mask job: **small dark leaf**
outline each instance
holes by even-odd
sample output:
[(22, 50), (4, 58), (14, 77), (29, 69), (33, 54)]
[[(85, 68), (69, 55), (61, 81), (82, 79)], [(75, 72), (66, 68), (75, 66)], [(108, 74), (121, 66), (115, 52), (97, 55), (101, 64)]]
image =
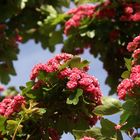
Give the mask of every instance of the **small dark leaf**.
[(116, 129), (115, 131), (115, 126), (116, 124), (112, 122), (107, 119), (102, 118), (101, 121), (101, 127), (102, 125), (101, 132), (102, 134), (107, 137), (115, 137)]
[(79, 97), (82, 96), (83, 92), (83, 90), (81, 89), (77, 89), (76, 94), (75, 92), (70, 95), (67, 99), (66, 103), (69, 104), (77, 105), (79, 101)]
[(124, 71), (121, 76), (123, 79), (129, 78), (130, 74), (130, 71)]
[(132, 63), (131, 59), (125, 58), (124, 57), (125, 63), (126, 68), (127, 66), (128, 71), (130, 71), (132, 66), (131, 63)]

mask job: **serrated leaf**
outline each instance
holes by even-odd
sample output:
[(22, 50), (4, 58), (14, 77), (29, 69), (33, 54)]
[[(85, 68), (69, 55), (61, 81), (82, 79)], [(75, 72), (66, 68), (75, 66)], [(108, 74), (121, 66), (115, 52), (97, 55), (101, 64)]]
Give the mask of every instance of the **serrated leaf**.
[(32, 81), (30, 81), (26, 83), (27, 88), (28, 87), (32, 87), (34, 84), (34, 82)]
[(0, 132), (6, 131), (5, 130), (5, 122), (7, 119), (8, 118), (4, 118), (6, 117), (0, 115)]
[(129, 78), (130, 74), (130, 71), (124, 71), (121, 76), (123, 79)]
[(81, 58), (76, 56), (75, 56), (70, 60), (69, 65), (71, 68), (77, 67), (77, 63), (78, 65), (81, 61)]
[[(101, 121), (101, 127), (102, 125), (101, 132), (102, 134), (107, 137), (115, 137), (116, 129), (115, 131), (115, 126), (116, 124), (112, 122), (107, 119), (102, 118)], [(111, 133), (110, 134), (110, 132), (111, 132)]]
[(22, 129), (23, 127), (20, 123), (19, 125), (19, 121), (12, 120), (8, 120), (7, 123), (6, 129), (9, 130), (9, 134), (13, 134), (17, 128), (18, 133), (22, 133)]
[(120, 119), (120, 124), (124, 124), (127, 120), (131, 114), (131, 112), (125, 111), (121, 114)]
[(127, 66), (128, 71), (130, 71), (132, 66), (131, 63), (132, 63), (131, 59), (125, 58), (124, 57), (125, 63), (126, 68)]
[(110, 97), (103, 97), (102, 100), (102, 105), (97, 106), (94, 110), (93, 112), (97, 115), (102, 116), (107, 115), (111, 115), (119, 112), (120, 110), (121, 112), (121, 106), (122, 108), (121, 104), (122, 103), (118, 100), (114, 98)]
[(62, 43), (63, 40), (62, 31), (56, 31), (52, 33), (51, 33), (49, 41), (49, 45), (51, 46), (54, 46), (55, 44)]
[(42, 108), (39, 108), (37, 112), (39, 115), (44, 115), (42, 114), (46, 113), (46, 109)]
[(83, 90), (81, 89), (77, 89), (76, 94), (75, 92), (70, 95), (67, 99), (66, 103), (69, 104), (77, 105), (79, 101), (79, 97), (82, 96), (83, 92)]
[(122, 107), (124, 110), (132, 112), (134, 109), (135, 104), (136, 106), (136, 102), (132, 100), (131, 101), (130, 99), (126, 101), (122, 106)]

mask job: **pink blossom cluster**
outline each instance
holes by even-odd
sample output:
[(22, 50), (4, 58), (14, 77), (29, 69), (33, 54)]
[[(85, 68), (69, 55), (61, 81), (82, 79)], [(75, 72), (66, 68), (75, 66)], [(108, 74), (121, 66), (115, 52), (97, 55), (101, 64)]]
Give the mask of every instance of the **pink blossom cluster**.
[(95, 12), (96, 18), (102, 19), (106, 18), (109, 19), (113, 19), (115, 17), (116, 13), (114, 8), (111, 8), (111, 6), (112, 2), (110, 0), (106, 0), (105, 2), (100, 5), (99, 6), (100, 10), (99, 8), (96, 13)]
[(81, 5), (83, 6), (79, 6), (78, 8), (71, 9), (70, 12), (69, 10), (67, 14), (69, 15), (73, 15), (72, 16), (65, 24), (64, 34), (65, 33), (67, 35), (69, 31), (72, 27), (76, 27), (75, 28), (79, 26), (80, 26), (80, 21), (84, 18), (92, 18), (96, 7), (95, 5)]
[(80, 88), (84, 90), (85, 92), (90, 93), (90, 94), (93, 98), (95, 102), (96, 101), (98, 103), (100, 102), (102, 95), (98, 81), (95, 77), (89, 75), (83, 70), (76, 68), (71, 68), (73, 69), (67, 68), (65, 69), (64, 70), (60, 72), (59, 77), (60, 78), (67, 78), (68, 80), (67, 84), (67, 88), (71, 90), (78, 88)]
[(21, 105), (26, 103), (25, 98), (23, 96), (19, 95), (9, 98), (6, 98), (1, 101), (3, 102), (0, 102), (0, 115), (7, 117), (11, 116), (14, 112), (18, 112), (21, 107)]
[(117, 89), (118, 94), (119, 98), (120, 99), (125, 100), (126, 95), (127, 93), (130, 97), (131, 96), (135, 95), (135, 93), (134, 89), (140, 87), (140, 65), (135, 65), (137, 66), (132, 67), (130, 77), (126, 79), (123, 80), (119, 85)]
[(140, 21), (140, 3), (125, 3), (123, 6), (123, 14), (120, 18), (121, 21)]
[(135, 50), (140, 47), (140, 35), (136, 37), (135, 37), (132, 42), (128, 43), (127, 48), (127, 50), (131, 52)]
[(132, 57), (133, 59), (132, 64), (134, 65), (138, 64), (136, 63), (139, 62), (140, 56), (140, 35), (136, 37), (135, 37), (132, 42), (128, 43), (127, 48), (128, 51), (133, 52)]
[(84, 136), (84, 137), (79, 140), (97, 140), (95, 138)]
[[(101, 18), (114, 18), (115, 16), (115, 10), (114, 8), (110, 8), (107, 6), (111, 4), (112, 3), (108, 0), (106, 1), (101, 5), (82, 5), (76, 8), (72, 9), (66, 13), (71, 16), (73, 16), (65, 23), (65, 27), (64, 32), (67, 36), (71, 28), (72, 30), (73, 26), (75, 28), (80, 26), (81, 21), (85, 18), (93, 19), (91, 18), (95, 17), (100, 19)], [(97, 8), (101, 7), (100, 10)]]
[(133, 58), (132, 62), (132, 66), (129, 78), (123, 80), (118, 86), (117, 90), (119, 98), (120, 99), (125, 100), (126, 94), (128, 94), (130, 96), (135, 95), (135, 91), (134, 90), (139, 87), (140, 87), (140, 66), (138, 62), (140, 58), (140, 35), (136, 37), (135, 37), (132, 42), (128, 43), (127, 49), (129, 50), (127, 51), (133, 52), (132, 57)]
[(119, 99), (124, 100), (125, 100), (126, 95), (128, 92), (129, 96), (132, 92), (132, 88), (133, 90), (134, 85), (133, 81), (130, 79), (125, 79), (118, 85), (117, 90), (117, 91)]
[(55, 56), (55, 57), (51, 59), (45, 64), (40, 63), (40, 64), (35, 65), (33, 69), (32, 70), (30, 77), (31, 80), (35, 80), (38, 75), (40, 71), (44, 71), (48, 73), (57, 71), (59, 67), (60, 66), (67, 61), (73, 57), (73, 55), (65, 53), (61, 53), (63, 54), (59, 54)]

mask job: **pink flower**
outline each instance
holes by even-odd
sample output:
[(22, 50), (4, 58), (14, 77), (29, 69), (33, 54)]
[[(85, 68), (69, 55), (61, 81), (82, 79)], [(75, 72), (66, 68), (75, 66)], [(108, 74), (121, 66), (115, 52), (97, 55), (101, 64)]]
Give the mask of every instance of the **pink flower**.
[(75, 89), (77, 86), (78, 85), (76, 81), (68, 81), (67, 83), (67, 87), (70, 89)]
[(16, 41), (18, 42), (22, 42), (23, 40), (22, 36), (18, 34), (16, 36)]
[(132, 20), (135, 21), (140, 21), (140, 12), (135, 13), (132, 17)]
[(84, 137), (79, 140), (97, 140), (91, 137), (84, 136)]
[(132, 51), (133, 51), (138, 48), (139, 48), (140, 44), (140, 35), (136, 37), (133, 39), (133, 42), (128, 43), (127, 48), (127, 50), (131, 52)]
[(79, 82), (80, 86), (82, 86), (86, 87), (93, 83), (93, 82), (92, 78), (82, 78)]
[(119, 84), (117, 88), (117, 92), (119, 97), (119, 99), (124, 100), (125, 100), (125, 99), (127, 92), (130, 93), (131, 93), (132, 88), (133, 90), (134, 85), (133, 81), (130, 79), (126, 79), (124, 80)]
[(117, 130), (120, 130), (122, 126), (118, 124), (118, 125), (115, 126), (116, 131)]
[(132, 14), (134, 10), (133, 10), (132, 6), (129, 5), (125, 7), (124, 10), (125, 14), (129, 14), (128, 15)]
[(132, 67), (131, 71), (130, 78), (133, 82), (135, 85), (136, 86), (140, 86), (140, 65), (135, 65), (137, 66)]
[(130, 42), (129, 44), (128, 42), (127, 49), (130, 53), (131, 52), (134, 51), (137, 47), (137, 46), (134, 42)]
[(0, 102), (0, 115), (6, 116), (7, 117), (11, 116), (14, 112), (18, 112), (21, 107), (21, 105), (26, 103), (26, 102), (23, 96), (19, 95), (9, 98), (6, 98), (1, 101), (3, 102)]
[(47, 73), (54, 72), (58, 70), (59, 69), (59, 65), (60, 66), (73, 57), (73, 55), (65, 53), (63, 53), (58, 55), (57, 55), (53, 58), (49, 60), (46, 64), (41, 64), (41, 63), (34, 66), (34, 68), (32, 70), (30, 78), (31, 80), (35, 80), (37, 77), (40, 71), (45, 71)]
[(40, 64), (35, 65), (33, 69), (32, 70), (32, 74), (31, 72), (30, 78), (31, 80), (35, 80), (35, 79), (38, 75), (40, 70), (41, 71), (45, 71), (46, 67), (45, 69), (45, 65), (40, 63)]
[(64, 34), (65, 32), (66, 36), (73, 27), (75, 28), (81, 25), (80, 24), (80, 23), (82, 19), (87, 18), (92, 18), (93, 16), (94, 11), (96, 6), (92, 5), (82, 5), (77, 8), (71, 9), (71, 10), (67, 12), (67, 14), (72, 16), (65, 24)]

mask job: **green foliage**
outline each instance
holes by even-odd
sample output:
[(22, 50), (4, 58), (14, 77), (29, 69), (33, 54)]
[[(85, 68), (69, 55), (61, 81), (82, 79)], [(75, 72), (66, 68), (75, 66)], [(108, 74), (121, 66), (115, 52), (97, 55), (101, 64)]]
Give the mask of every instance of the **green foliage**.
[(5, 123), (7, 119), (7, 118), (0, 115), (0, 132), (4, 133), (5, 131)]
[(102, 100), (102, 105), (97, 106), (94, 110), (94, 113), (100, 116), (109, 115), (111, 115), (117, 113), (121, 111), (121, 105), (120, 101), (114, 98), (110, 97), (103, 97)]
[(101, 118), (103, 119), (101, 119), (101, 124), (102, 128), (96, 127), (94, 127), (90, 129), (84, 131), (82, 130), (73, 130), (73, 135), (74, 135), (76, 140), (78, 140), (83, 137), (86, 136), (94, 138), (97, 140), (123, 140), (121, 132), (119, 130), (115, 130), (115, 124), (112, 122), (106, 119)]
[(80, 96), (82, 96), (83, 92), (83, 90), (81, 89), (77, 89), (76, 92), (72, 93), (67, 99), (66, 103), (69, 104), (77, 105), (79, 101)]
[(124, 125), (122, 126), (122, 130), (129, 130), (130, 128), (137, 127), (138, 127), (140, 123), (139, 119), (140, 121), (140, 119), (139, 115), (140, 117), (139, 107), (140, 103), (138, 98), (138, 100), (134, 98), (130, 98), (132, 99), (127, 99), (125, 103), (124, 102), (122, 106), (123, 110), (123, 111), (120, 117), (120, 124)]

